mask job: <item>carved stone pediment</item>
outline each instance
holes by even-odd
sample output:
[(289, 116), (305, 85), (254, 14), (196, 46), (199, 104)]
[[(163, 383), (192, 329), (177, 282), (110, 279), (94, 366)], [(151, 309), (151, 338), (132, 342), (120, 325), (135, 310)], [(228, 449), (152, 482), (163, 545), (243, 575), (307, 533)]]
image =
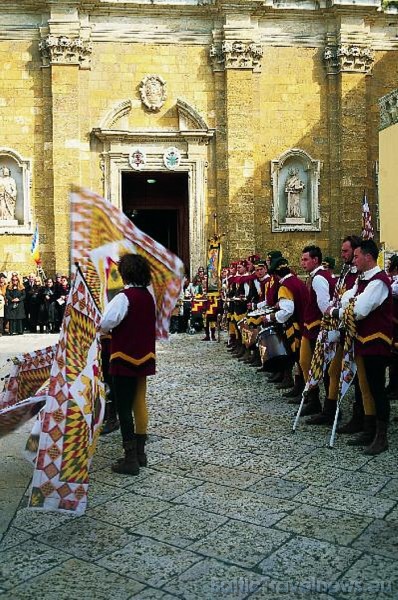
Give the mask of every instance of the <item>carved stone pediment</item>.
[(324, 60), (326, 68), (328, 74), (336, 74), (340, 72), (349, 72), (363, 74), (370, 74), (374, 61), (374, 53), (370, 48), (357, 45), (341, 44), (339, 45), (327, 45), (324, 51)]
[(263, 49), (261, 44), (253, 42), (245, 42), (237, 40), (223, 40), (225, 41), (213, 43), (210, 47), (210, 56), (214, 70), (233, 69), (250, 69), (256, 72), (261, 71), (261, 62), (263, 55)]
[(164, 79), (158, 75), (147, 75), (142, 79), (139, 89), (142, 103), (151, 111), (158, 111), (163, 105), (167, 97), (166, 90), (166, 83)]
[(397, 89), (384, 96), (379, 100), (380, 113), (380, 124), (379, 126), (380, 130), (384, 129), (398, 122), (398, 89)]
[(42, 58), (43, 66), (49, 66), (53, 64), (73, 64), (78, 65), (82, 69), (90, 69), (91, 65), (92, 44), (88, 41), (86, 41), (79, 37), (73, 38), (65, 36), (59, 36), (49, 35), (39, 41), (39, 49)]

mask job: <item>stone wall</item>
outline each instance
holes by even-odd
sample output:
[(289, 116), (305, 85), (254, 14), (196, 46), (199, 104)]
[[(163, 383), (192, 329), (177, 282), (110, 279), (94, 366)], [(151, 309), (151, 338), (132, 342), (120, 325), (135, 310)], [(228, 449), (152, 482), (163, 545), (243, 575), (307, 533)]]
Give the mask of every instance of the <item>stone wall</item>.
[[(367, 188), (371, 209), (376, 212), (375, 164), (378, 158), (378, 99), (397, 87), (398, 17), (378, 10), (379, 2), (305, 2), (278, 2), (230, 4), (223, 2), (139, 5), (132, 0), (124, 3), (96, 0), (71, 0), (58, 7), (46, 0), (39, 3), (8, 1), (0, 7), (4, 28), (0, 43), (0, 55), (3, 67), (0, 76), (0, 153), (8, 148), (30, 161), (29, 222), (12, 233), (0, 230), (1, 269), (32, 270), (29, 250), (34, 226), (38, 224), (45, 271), (67, 270), (69, 249), (68, 190), (72, 182), (107, 192), (115, 203), (121, 203), (117, 180), (121, 169), (128, 168), (127, 149), (137, 140), (151, 152), (152, 166), (161, 165), (161, 152), (170, 136), (180, 148), (192, 182), (191, 212), (193, 269), (203, 260), (206, 239), (212, 234), (213, 212), (217, 212), (220, 232), (225, 233), (225, 260), (231, 260), (256, 252), (263, 254), (270, 249), (281, 248), (295, 265), (303, 245), (314, 241), (328, 253), (337, 256), (341, 238), (360, 229), (362, 193)], [(274, 203), (270, 163), (295, 148), (319, 163), (319, 226), (289, 231), (272, 227)], [(156, 74), (166, 82), (167, 96), (159, 111), (148, 110), (140, 100), (139, 85), (147, 74)], [(181, 117), (181, 105), (189, 107)]]

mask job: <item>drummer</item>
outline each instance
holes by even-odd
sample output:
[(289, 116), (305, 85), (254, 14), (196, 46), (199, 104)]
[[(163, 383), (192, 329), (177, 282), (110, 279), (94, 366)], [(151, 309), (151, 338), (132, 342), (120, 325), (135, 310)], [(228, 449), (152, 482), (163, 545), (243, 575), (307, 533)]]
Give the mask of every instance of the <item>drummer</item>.
[(227, 347), (231, 351), (235, 349), (237, 345), (237, 333), (235, 324), (233, 319), (234, 307), (234, 298), (236, 294), (237, 282), (237, 267), (238, 263), (234, 261), (230, 263), (228, 276), (226, 284), (226, 303), (227, 321), (228, 333), (229, 337)]
[(280, 385), (281, 389), (286, 386), (288, 380), (291, 381), (290, 387), (294, 386), (291, 373), (294, 362), (299, 362), (301, 340), (304, 329), (304, 312), (309, 300), (309, 296), (307, 287), (302, 280), (293, 273), (289, 267), (288, 259), (282, 257), (278, 257), (272, 261), (272, 269), (274, 276), (278, 282), (278, 299), (275, 312), (262, 317), (265, 324), (275, 323), (283, 325), (284, 333), (287, 343), (291, 350), (291, 356), (286, 366), (283, 377), (287, 380), (285, 386)]
[[(313, 354), (323, 315), (329, 307), (333, 295), (334, 283), (329, 271), (322, 266), (322, 252), (319, 246), (310, 245), (303, 248), (301, 260), (301, 264), (303, 268), (308, 274), (307, 283), (309, 290), (309, 301), (306, 306), (304, 328), (300, 352), (300, 364), (306, 382), (308, 380), (310, 367)], [(301, 416), (316, 414), (322, 412), (322, 406), (319, 399), (319, 388), (315, 387), (310, 390), (307, 396), (307, 402), (301, 412)]]
[(266, 260), (268, 268), (268, 272), (271, 278), (267, 287), (267, 291), (266, 298), (268, 306), (273, 306), (276, 304), (278, 295), (278, 279), (273, 274), (273, 270), (272, 263), (277, 259), (282, 257), (282, 252), (278, 250), (273, 250), (268, 252)]
[(244, 355), (245, 350), (238, 327), (238, 322), (245, 318), (247, 310), (247, 305), (245, 283), (247, 280), (247, 263), (246, 258), (237, 262), (237, 273), (235, 279), (236, 287), (234, 301), (234, 311), (232, 317), (232, 321), (234, 325), (237, 343), (232, 353), (235, 357), (239, 358)]

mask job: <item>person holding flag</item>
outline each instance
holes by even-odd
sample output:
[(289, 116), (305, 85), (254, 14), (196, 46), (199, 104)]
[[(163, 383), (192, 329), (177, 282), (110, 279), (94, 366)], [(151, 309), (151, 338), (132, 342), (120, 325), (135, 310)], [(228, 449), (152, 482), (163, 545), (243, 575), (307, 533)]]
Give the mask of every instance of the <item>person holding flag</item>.
[[(125, 455), (111, 467), (114, 472), (122, 474), (138, 475), (140, 466), (146, 466), (145, 448), (147, 416), (145, 396), (139, 392), (142, 387), (142, 379), (155, 374), (156, 311), (154, 298), (148, 288), (151, 282), (151, 273), (149, 263), (144, 257), (137, 254), (124, 254), (120, 260), (118, 268), (124, 284), (124, 289), (109, 302), (104, 311), (100, 326), (101, 333), (106, 334), (111, 332), (109, 373), (112, 377), (112, 390), (115, 397)], [(141, 428), (145, 428), (145, 432), (135, 430), (132, 410)]]
[(364, 407), (364, 431), (348, 445), (365, 445), (364, 455), (378, 455), (388, 449), (387, 431), (390, 414), (390, 404), (385, 389), (386, 368), (390, 359), (393, 333), (393, 317), (391, 284), (388, 276), (377, 264), (379, 249), (372, 239), (362, 240), (354, 252), (354, 263), (360, 275), (353, 288), (345, 293), (341, 300), (342, 307), (331, 309), (331, 317), (338, 318), (351, 311), (356, 327), (354, 343), (355, 360)]

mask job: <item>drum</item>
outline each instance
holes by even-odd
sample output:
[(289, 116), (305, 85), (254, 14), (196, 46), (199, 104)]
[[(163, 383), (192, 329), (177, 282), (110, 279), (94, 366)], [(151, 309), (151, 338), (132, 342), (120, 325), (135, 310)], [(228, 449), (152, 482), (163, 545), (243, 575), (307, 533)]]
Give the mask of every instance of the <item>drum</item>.
[(241, 334), (242, 340), (243, 345), (248, 349), (252, 347), (255, 343), (258, 337), (259, 329), (250, 325), (247, 321), (247, 319), (243, 319), (237, 323), (238, 327)]
[(272, 325), (261, 330), (258, 336), (258, 346), (262, 364), (268, 367), (285, 362), (291, 353), (288, 350), (286, 346), (285, 339), (281, 331)]
[(197, 297), (192, 300), (191, 309), (191, 314), (194, 315), (201, 315), (205, 313), (207, 309), (208, 305), (208, 301), (207, 298), (202, 296), (203, 297)]

